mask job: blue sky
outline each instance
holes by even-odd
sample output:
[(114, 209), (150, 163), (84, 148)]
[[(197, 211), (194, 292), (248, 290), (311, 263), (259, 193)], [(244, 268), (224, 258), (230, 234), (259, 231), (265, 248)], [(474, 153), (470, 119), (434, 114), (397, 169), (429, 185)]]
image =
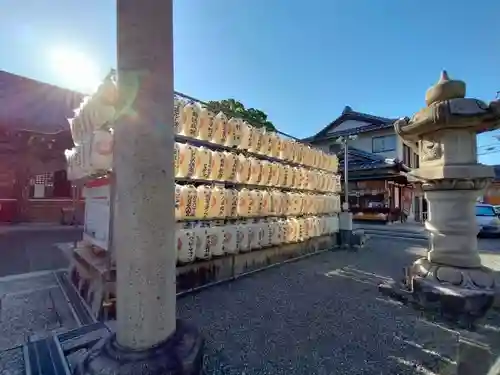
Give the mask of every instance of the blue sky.
[[(497, 25), (500, 6), (499, 0), (484, 0), (478, 3), (461, 0), (348, 0), (176, 0), (174, 5), (175, 41), (175, 85), (177, 90), (205, 100), (235, 98), (250, 106), (264, 110), (279, 129), (298, 137), (312, 135), (338, 116), (346, 104), (358, 111), (389, 117), (398, 117), (412, 114), (424, 105), (424, 91), (439, 78), (440, 69), (446, 68), (451, 76), (465, 80), (468, 85), (468, 95), (487, 100), (493, 99), (500, 88), (500, 30)], [(2, 14), (0, 28), (1, 69), (73, 89), (79, 89), (55, 70), (49, 55), (54, 48), (72, 48), (91, 58), (103, 76), (115, 63), (115, 0), (1, 0)], [(479, 137), (482, 152), (490, 145), (500, 143), (489, 133)], [(480, 159), (489, 164), (498, 163), (499, 153), (489, 153)]]

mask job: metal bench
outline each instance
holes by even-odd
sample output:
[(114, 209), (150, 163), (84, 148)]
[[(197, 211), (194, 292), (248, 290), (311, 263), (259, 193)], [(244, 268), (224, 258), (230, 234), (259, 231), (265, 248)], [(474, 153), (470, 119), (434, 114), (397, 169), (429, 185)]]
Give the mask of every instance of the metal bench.
[(70, 375), (73, 368), (81, 357), (94, 345), (101, 339), (110, 334), (110, 328), (104, 323), (98, 322), (75, 329), (64, 333), (51, 335), (48, 337), (36, 340), (31, 340), (23, 346), (23, 352), (26, 375)]

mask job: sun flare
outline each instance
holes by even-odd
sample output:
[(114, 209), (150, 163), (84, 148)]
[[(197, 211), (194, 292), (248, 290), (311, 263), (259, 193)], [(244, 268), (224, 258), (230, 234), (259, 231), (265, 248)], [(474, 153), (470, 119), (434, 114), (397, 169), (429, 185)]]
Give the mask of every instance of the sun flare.
[(77, 50), (66, 48), (55, 48), (50, 51), (50, 58), (52, 66), (58, 76), (62, 81), (64, 85), (70, 88), (90, 93), (96, 89), (100, 82), (99, 70), (96, 64), (87, 56)]

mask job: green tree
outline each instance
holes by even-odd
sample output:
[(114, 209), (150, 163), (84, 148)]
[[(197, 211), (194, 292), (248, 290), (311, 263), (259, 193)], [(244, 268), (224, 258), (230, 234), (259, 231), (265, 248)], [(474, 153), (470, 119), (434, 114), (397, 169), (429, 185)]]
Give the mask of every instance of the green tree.
[(253, 108), (247, 108), (240, 102), (233, 99), (225, 99), (227, 100), (213, 101), (209, 101), (206, 106), (216, 113), (221, 112), (231, 116), (236, 116), (241, 118), (247, 121), (251, 124), (257, 127), (263, 127), (267, 130), (276, 130), (274, 124), (267, 119), (267, 114), (260, 110)]

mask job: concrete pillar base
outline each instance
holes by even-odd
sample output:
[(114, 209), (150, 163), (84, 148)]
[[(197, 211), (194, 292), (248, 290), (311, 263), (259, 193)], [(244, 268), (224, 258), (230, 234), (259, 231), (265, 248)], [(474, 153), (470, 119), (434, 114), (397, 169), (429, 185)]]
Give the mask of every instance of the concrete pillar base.
[(402, 284), (384, 284), (379, 287), (381, 292), (394, 298), (415, 304), (420, 308), (437, 314), (447, 320), (463, 326), (471, 326), (477, 320), (484, 316), (493, 303), (495, 295), (495, 283), (492, 271), (485, 267), (473, 268), (461, 268), (433, 263), (422, 257), (411, 266), (405, 269), (405, 277)]
[(352, 243), (352, 232), (353, 228), (352, 219), (352, 213), (344, 211), (339, 214), (339, 226), (340, 248), (350, 248)]
[(352, 230), (345, 230), (341, 229), (339, 230), (340, 242), (340, 247), (343, 248), (350, 248), (351, 246), (351, 242)]
[(352, 249), (356, 250), (364, 247), (366, 242), (367, 238), (363, 230), (339, 230), (339, 240), (340, 248), (347, 249)]
[(201, 374), (203, 367), (203, 357), (204, 341), (200, 334), (195, 328), (188, 325), (184, 321), (177, 320), (176, 331), (165, 341), (144, 351), (131, 350), (120, 346), (115, 339), (117, 335), (113, 334), (102, 340), (94, 346), (76, 368), (75, 375), (150, 375), (155, 374), (170, 375), (196, 375)]

